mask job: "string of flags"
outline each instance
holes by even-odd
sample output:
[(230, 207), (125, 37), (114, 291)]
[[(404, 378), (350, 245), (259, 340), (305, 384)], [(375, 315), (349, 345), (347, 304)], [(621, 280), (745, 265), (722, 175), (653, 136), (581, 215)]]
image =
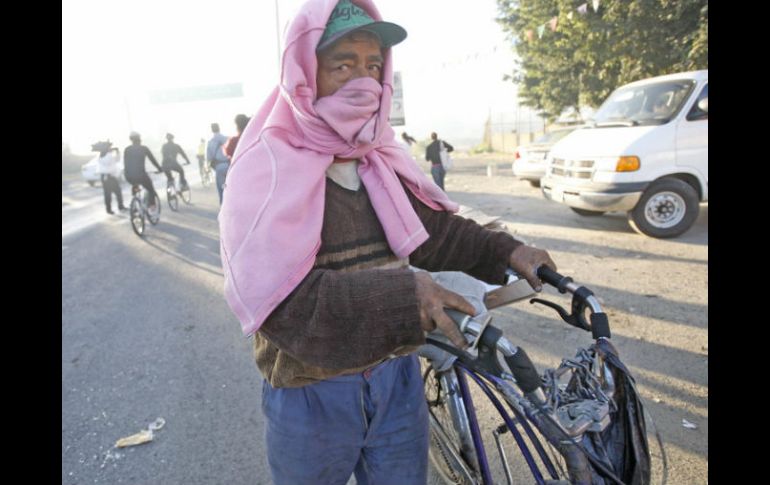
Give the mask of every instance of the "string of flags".
[[(551, 19), (537, 27), (535, 30), (529, 29), (525, 31), (526, 38), (530, 42), (532, 42), (536, 31), (539, 40), (541, 39), (545, 32), (546, 27), (549, 27), (551, 31), (556, 31), (558, 22), (558, 17), (554, 15)], [(581, 15), (587, 14), (588, 10), (588, 2), (585, 2), (576, 8), (576, 11)], [(594, 12), (598, 11), (600, 0), (592, 0), (592, 5)], [(567, 15), (568, 20), (572, 20), (574, 12), (570, 11)]]

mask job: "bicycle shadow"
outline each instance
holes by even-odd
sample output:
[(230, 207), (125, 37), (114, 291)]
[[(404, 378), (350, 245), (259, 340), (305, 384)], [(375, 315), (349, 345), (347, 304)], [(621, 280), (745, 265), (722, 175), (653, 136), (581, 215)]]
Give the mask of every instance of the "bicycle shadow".
[(187, 264), (201, 270), (224, 277), (223, 272), (211, 269), (216, 268), (221, 269), (221, 261), (219, 251), (219, 237), (215, 226), (207, 228), (200, 228), (189, 224), (185, 224), (175, 220), (171, 221), (162, 217), (160, 223), (152, 228), (153, 230), (146, 233), (143, 239), (146, 244)]

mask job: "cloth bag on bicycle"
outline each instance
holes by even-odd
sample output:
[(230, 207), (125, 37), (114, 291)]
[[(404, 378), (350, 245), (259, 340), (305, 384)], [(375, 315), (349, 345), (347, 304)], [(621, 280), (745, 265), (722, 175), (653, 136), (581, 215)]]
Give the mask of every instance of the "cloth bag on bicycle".
[[(589, 353), (601, 357), (608, 366), (614, 380), (615, 388), (613, 398), (616, 408), (610, 413), (611, 424), (600, 433), (592, 432), (585, 433), (581, 443), (587, 451), (603, 462), (627, 485), (641, 485), (650, 483), (651, 471), (651, 462), (643, 407), (634, 380), (629, 371), (620, 359), (617, 351), (609, 341), (601, 339), (589, 348)], [(604, 477), (597, 470), (593, 469), (592, 485), (613, 485), (614, 481)], [(574, 373), (566, 389), (573, 391), (582, 386), (579, 375)]]

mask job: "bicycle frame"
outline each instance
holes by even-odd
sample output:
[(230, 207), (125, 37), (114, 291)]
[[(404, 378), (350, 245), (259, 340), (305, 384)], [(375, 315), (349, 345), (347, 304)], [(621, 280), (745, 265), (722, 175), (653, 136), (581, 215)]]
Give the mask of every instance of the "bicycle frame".
[[(492, 484), (493, 481), (486, 450), (484, 446), (472, 396), (468, 385), (466, 376), (471, 378), (487, 397), (496, 409), (507, 429), (512, 435), (537, 484), (544, 485), (545, 481), (543, 474), (535, 461), (533, 454), (515, 423), (521, 426), (544, 465), (546, 473), (554, 480), (559, 478), (556, 468), (540, 442), (528, 420), (537, 421), (537, 412), (529, 401), (503, 380), (489, 374), (473, 370), (456, 360), (449, 369), (436, 374), (442, 388), (458, 436), (463, 444), (472, 443), (476, 461), (475, 468), (480, 475), (483, 484)], [(496, 436), (498, 448), (509, 484), (513, 483), (502, 446)], [(504, 406), (490, 386), (485, 380), (494, 384), (495, 390), (499, 392), (514, 414), (516, 421), (509, 415)]]

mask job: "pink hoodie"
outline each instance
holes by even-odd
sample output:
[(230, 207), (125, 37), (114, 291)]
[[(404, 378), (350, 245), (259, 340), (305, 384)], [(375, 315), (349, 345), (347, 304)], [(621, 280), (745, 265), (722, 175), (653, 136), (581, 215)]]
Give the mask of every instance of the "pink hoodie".
[[(392, 67), (390, 49), (384, 49), (383, 86), (370, 78), (353, 79), (332, 95), (316, 100), (316, 77), (317, 63), (315, 49), (337, 0), (308, 0), (287, 30), (282, 61), (281, 85), (276, 87), (243, 132), (228, 173), (223, 202), (219, 216), (221, 253), (225, 279), (225, 299), (240, 321), (245, 336), (254, 333), (277, 306), (305, 277), (313, 267), (321, 241), (327, 169), (335, 157), (359, 159), (358, 171), (394, 254), (404, 258), (426, 240), (428, 235), (403, 190), (401, 181), (422, 201), (435, 210), (457, 211), (457, 205), (418, 169), (417, 165), (399, 145), (388, 122), (392, 93)], [(373, 19), (381, 21), (381, 16), (370, 0), (355, 0)]]

